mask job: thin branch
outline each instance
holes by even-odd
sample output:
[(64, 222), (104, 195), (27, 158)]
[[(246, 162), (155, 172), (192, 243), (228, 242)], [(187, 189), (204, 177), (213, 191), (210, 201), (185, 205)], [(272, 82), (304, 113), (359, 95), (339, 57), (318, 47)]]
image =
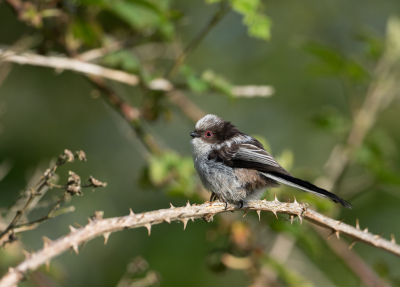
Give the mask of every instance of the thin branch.
[(400, 46), (398, 42), (397, 36), (400, 31), (400, 25), (395, 18), (390, 18), (388, 22), (387, 33), (386, 49), (377, 64), (374, 71), (375, 79), (370, 85), (365, 98), (359, 110), (355, 115), (352, 127), (345, 144), (339, 144), (333, 149), (329, 158), (325, 165), (326, 171), (326, 175), (317, 179), (316, 184), (328, 190), (334, 190), (344, 173), (354, 153), (362, 144), (367, 134), (373, 127), (380, 113), (392, 103), (400, 87), (400, 73), (399, 69), (400, 57)]
[[(345, 241), (332, 239), (327, 241), (328, 245), (337, 256), (343, 259), (346, 264), (360, 279), (365, 286), (375, 287), (374, 286), (388, 287), (389, 285), (380, 278), (370, 266), (363, 261), (363, 260), (356, 252), (349, 250), (349, 246)], [(325, 238), (328, 236), (324, 230), (316, 226), (313, 226), (316, 231), (321, 237)]]
[(309, 209), (305, 204), (293, 203), (283, 203), (276, 200), (274, 201), (259, 200), (246, 202), (240, 210), (238, 206), (230, 204), (225, 208), (225, 203), (216, 202), (212, 203), (206, 203), (199, 205), (194, 204), (176, 208), (171, 205), (171, 208), (137, 214), (131, 213), (127, 216), (102, 219), (103, 212), (96, 212), (87, 225), (78, 229), (70, 226), (70, 233), (54, 241), (48, 239), (44, 240), (44, 247), (35, 253), (29, 254), (25, 260), (14, 268), (10, 268), (8, 272), (0, 281), (0, 287), (16, 286), (19, 281), (23, 279), (28, 272), (35, 270), (44, 264), (49, 264), (50, 260), (71, 248), (78, 254), (80, 245), (96, 237), (103, 235), (106, 244), (111, 233), (131, 228), (146, 227), (150, 236), (152, 225), (174, 221), (182, 221), (185, 229), (187, 224), (188, 220), (201, 219), (208, 221), (212, 221), (214, 215), (219, 213), (231, 211), (255, 211), (260, 214), (263, 211), (286, 214), (292, 218), (297, 215), (302, 221), (303, 218), (309, 221), (332, 231), (332, 234), (344, 234), (356, 240), (387, 251), (395, 255), (400, 256), (400, 246), (393, 241), (389, 241), (371, 233), (366, 230), (363, 231), (358, 228), (330, 218)]
[(54, 68), (60, 71), (65, 70), (69, 70), (94, 76), (98, 76), (133, 86), (139, 85), (139, 80), (138, 76), (121, 71), (107, 68), (97, 65), (70, 58), (50, 56), (44, 56), (32, 53), (27, 53), (17, 54), (11, 51), (5, 51), (0, 48), (0, 59), (1, 61), (17, 63), (22, 65), (26, 64), (30, 65), (48, 67)]
[[(15, 63), (23, 65), (25, 64), (29, 65), (47, 67), (56, 69), (58, 71), (68, 70), (92, 76), (95, 76), (119, 82), (132, 86), (137, 86), (140, 82), (140, 78), (136, 75), (122, 71), (108, 68), (79, 60), (66, 57), (44, 56), (29, 52), (18, 54), (10, 50), (0, 49), (0, 61)], [(237, 97), (267, 97), (273, 94), (274, 90), (271, 86), (263, 85), (253, 85), (249, 86), (234, 86), (232, 89), (232, 94)], [(156, 90), (168, 92), (174, 89), (173, 83), (160, 77), (149, 82), (147, 86), (150, 90)]]
[(0, 233), (0, 246), (2, 246), (5, 242), (9, 241), (13, 233), (13, 229), (15, 228), (19, 221), (23, 216), (25, 212), (29, 209), (31, 204), (36, 196), (40, 195), (40, 191), (48, 185), (48, 180), (54, 176), (54, 173), (59, 166), (67, 162), (71, 162), (74, 160), (74, 156), (71, 151), (65, 149), (64, 153), (59, 156), (59, 159), (53, 167), (47, 170), (37, 183), (33, 187), (29, 189), (29, 198), (22, 209), (17, 211), (13, 219), (6, 229)]
[(219, 9), (212, 18), (209, 22), (192, 41), (177, 58), (173, 65), (166, 75), (166, 78), (169, 79), (173, 77), (187, 58), (196, 48), (200, 43), (206, 36), (219, 22), (227, 13), (230, 9), (230, 5), (226, 3), (222, 2)]

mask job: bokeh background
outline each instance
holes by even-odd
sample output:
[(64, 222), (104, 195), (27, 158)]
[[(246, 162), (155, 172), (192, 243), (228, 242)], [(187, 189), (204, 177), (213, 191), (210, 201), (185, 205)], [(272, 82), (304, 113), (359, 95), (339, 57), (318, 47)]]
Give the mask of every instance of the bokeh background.
[[(324, 166), (336, 144), (345, 144), (354, 119), (368, 92), (380, 76), (376, 68), (387, 48), (389, 22), (396, 30), (400, 2), (395, 0), (375, 1), (233, 1), (214, 3), (219, 1), (66, 1), (25, 1), (23, 13), (13, 8), (10, 1), (0, 2), (0, 44), (2, 49), (14, 49), (19, 53), (29, 50), (37, 54), (76, 57), (86, 51), (123, 41), (121, 49), (106, 53), (92, 62), (138, 75), (143, 82), (165, 76), (182, 50), (197, 36), (218, 10), (234, 5), (188, 56), (185, 62), (170, 79), (181, 93), (206, 113), (213, 113), (232, 122), (246, 133), (257, 136), (266, 146), (294, 175), (312, 181), (324, 175)], [(10, 208), (64, 149), (85, 151), (89, 161), (69, 163), (57, 169), (60, 183), (66, 182), (70, 169), (86, 180), (90, 175), (108, 184), (105, 188), (83, 190), (84, 196), (75, 196), (61, 206), (74, 206), (75, 210), (44, 222), (32, 230), (18, 234), (19, 240), (0, 250), (1, 274), (24, 259), (21, 249), (36, 250), (42, 247), (42, 236), (55, 239), (69, 232), (68, 224), (86, 224), (86, 219), (100, 209), (106, 217), (126, 215), (131, 207), (135, 213), (183, 205), (188, 200), (198, 203), (205, 202), (204, 193), (191, 163), (189, 137), (195, 122), (163, 92), (149, 90), (144, 86), (135, 87), (108, 80), (106, 86), (141, 112), (140, 126), (162, 151), (148, 153), (149, 148), (136, 136), (129, 122), (110, 104), (104, 92), (83, 74), (29, 65), (11, 64), (0, 57), (0, 160), (1, 164), (0, 199), (2, 221), (10, 220)], [(88, 243), (78, 256), (66, 253), (52, 261), (49, 272), (44, 267), (29, 275), (23, 286), (131, 286), (129, 280), (152, 277), (154, 281), (134, 281), (132, 286), (382, 286), (400, 286), (399, 257), (359, 243), (349, 251), (336, 252), (310, 223), (289, 222), (287, 217), (263, 213), (259, 223), (256, 214), (248, 214), (244, 219), (241, 212), (215, 216), (213, 223), (189, 222), (185, 232), (181, 223), (162, 224), (154, 227), (151, 236), (142, 228), (112, 234), (106, 246), (100, 237)], [(293, 196), (325, 214), (353, 225), (359, 217), (361, 227), (388, 238), (393, 234), (399, 237), (400, 174), (399, 153), (400, 140), (399, 95), (393, 85), (389, 88), (395, 94), (388, 107), (381, 110), (361, 145), (351, 153), (351, 159), (336, 186), (335, 192), (355, 205), (354, 210), (346, 210), (328, 201), (288, 188), (275, 190), (281, 201), (293, 200)], [(271, 86), (275, 92), (271, 96), (247, 98), (231, 95), (231, 86), (254, 85)], [(366, 275), (382, 279), (378, 285), (368, 284), (344, 259), (347, 252), (359, 257), (369, 268)], [(42, 202), (53, 202), (65, 192), (54, 188), (44, 195)], [(47, 213), (49, 206), (32, 210), (25, 222), (39, 218)], [(230, 265), (228, 258), (249, 260), (250, 266)], [(60, 15), (45, 17), (39, 12), (47, 9), (61, 11)], [(400, 42), (400, 34), (394, 30), (391, 41)], [(389, 72), (398, 76), (398, 71), (393, 69)], [(341, 238), (348, 246), (352, 241)], [(274, 191), (265, 193), (270, 199)]]

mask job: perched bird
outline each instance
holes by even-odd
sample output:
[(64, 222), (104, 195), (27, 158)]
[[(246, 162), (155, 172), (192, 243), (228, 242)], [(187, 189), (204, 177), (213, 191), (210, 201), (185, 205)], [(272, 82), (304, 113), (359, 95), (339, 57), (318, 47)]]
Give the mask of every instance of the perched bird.
[(205, 188), (212, 193), (210, 201), (217, 199), (226, 203), (238, 203), (242, 208), (244, 200), (258, 199), (265, 188), (277, 187), (280, 183), (303, 190), (331, 200), (342, 205), (347, 208), (352, 208), (351, 204), (336, 195), (303, 180), (294, 177), (288, 172), (267, 152), (259, 141), (252, 137), (241, 132), (232, 124), (215, 115), (210, 114), (205, 116), (196, 123), (195, 131), (190, 133), (193, 155), (194, 165)]

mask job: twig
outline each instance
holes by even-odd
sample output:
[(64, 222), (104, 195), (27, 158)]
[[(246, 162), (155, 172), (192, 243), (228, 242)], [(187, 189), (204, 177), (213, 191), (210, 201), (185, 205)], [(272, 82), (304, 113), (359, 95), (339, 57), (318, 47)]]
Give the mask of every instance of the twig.
[(106, 244), (111, 233), (131, 228), (146, 227), (150, 235), (152, 225), (159, 224), (163, 222), (182, 221), (185, 229), (189, 219), (203, 219), (207, 221), (211, 221), (214, 215), (219, 213), (231, 211), (255, 211), (259, 213), (263, 211), (286, 214), (290, 216), (297, 216), (302, 220), (303, 218), (313, 223), (331, 230), (333, 234), (344, 234), (354, 239), (387, 251), (395, 255), (400, 256), (400, 246), (395, 243), (393, 239), (391, 242), (378, 236), (374, 235), (366, 230), (363, 231), (357, 228), (336, 220), (327, 217), (307, 208), (306, 204), (292, 203), (283, 203), (276, 200), (274, 201), (259, 200), (246, 202), (241, 210), (238, 206), (230, 204), (225, 208), (225, 203), (216, 202), (212, 203), (206, 203), (199, 205), (194, 204), (176, 208), (171, 205), (171, 208), (137, 214), (131, 213), (127, 216), (102, 219), (103, 212), (96, 212), (87, 225), (78, 229), (70, 226), (70, 233), (54, 241), (48, 239), (44, 240), (44, 247), (38, 251), (27, 256), (25, 260), (14, 268), (10, 268), (8, 272), (0, 281), (0, 287), (15, 286), (19, 281), (23, 279), (27, 272), (35, 270), (43, 264), (49, 264), (50, 260), (71, 248), (77, 253), (79, 252), (79, 245), (103, 234)]
[(14, 62), (22, 65), (26, 64), (30, 65), (48, 67), (54, 68), (60, 71), (65, 70), (69, 70), (94, 76), (98, 76), (127, 84), (133, 86), (138, 85), (139, 81), (138, 76), (121, 71), (107, 68), (97, 65), (70, 58), (50, 56), (44, 56), (32, 53), (27, 53), (17, 54), (11, 51), (5, 51), (0, 48), (0, 60), (7, 62)]
[(361, 107), (355, 116), (352, 127), (345, 144), (338, 144), (333, 150), (326, 164), (326, 175), (317, 179), (316, 184), (328, 190), (333, 190), (342, 177), (350, 161), (351, 157), (354, 153), (362, 144), (367, 134), (374, 125), (379, 114), (381, 112), (390, 105), (399, 89), (400, 77), (399, 65), (400, 61), (400, 46), (398, 42), (397, 34), (400, 33), (400, 21), (395, 18), (390, 18), (388, 22), (387, 33), (386, 50), (378, 62), (374, 71), (375, 79), (370, 85), (363, 103)]
[[(349, 250), (349, 247), (347, 243), (341, 240), (332, 239), (327, 241), (328, 245), (336, 255), (343, 259), (352, 271), (358, 276), (365, 286), (375, 287), (374, 286), (388, 287), (389, 285), (380, 278), (371, 267), (369, 267), (357, 253), (353, 251)], [(321, 237), (326, 238), (327, 234), (324, 230), (316, 226), (313, 226), (314, 228)]]
[[(0, 49), (0, 61), (15, 63), (23, 65), (25, 64), (29, 65), (47, 67), (57, 69), (58, 71), (69, 70), (76, 72), (99, 77), (123, 83), (128, 85), (135, 86), (139, 85), (141, 79), (136, 75), (122, 71), (108, 68), (76, 59), (66, 57), (44, 56), (29, 52), (18, 54), (10, 50)], [(253, 86), (234, 86), (232, 89), (232, 94), (237, 97), (267, 97), (273, 93), (273, 88), (270, 86), (259, 85), (261, 86), (251, 85)], [(147, 86), (150, 90), (156, 90), (168, 92), (174, 88), (173, 84), (167, 80), (160, 77), (149, 82)]]
[(59, 156), (59, 159), (53, 167), (47, 170), (37, 183), (30, 189), (29, 196), (28, 200), (22, 209), (17, 211), (14, 218), (5, 230), (0, 233), (0, 246), (7, 242), (12, 235), (12, 231), (18, 223), (24, 214), (29, 208), (31, 203), (33, 202), (35, 197), (40, 194), (40, 192), (43, 188), (47, 186), (48, 182), (54, 175), (54, 173), (59, 166), (67, 162), (72, 162), (74, 159), (72, 152), (68, 150), (65, 150), (64, 153)]
[(187, 58), (200, 43), (205, 37), (219, 22), (226, 14), (230, 9), (230, 5), (226, 3), (222, 2), (219, 9), (212, 18), (209, 22), (203, 29), (192, 41), (177, 58), (176, 60), (167, 74), (166, 77), (168, 79), (172, 78), (176, 73)]

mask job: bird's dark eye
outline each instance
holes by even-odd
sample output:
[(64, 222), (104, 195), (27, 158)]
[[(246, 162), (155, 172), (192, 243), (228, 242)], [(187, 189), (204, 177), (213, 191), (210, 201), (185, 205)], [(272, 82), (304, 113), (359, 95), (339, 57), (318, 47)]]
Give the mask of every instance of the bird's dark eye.
[(213, 133), (210, 131), (206, 131), (205, 133), (205, 137), (209, 138), (212, 137)]

